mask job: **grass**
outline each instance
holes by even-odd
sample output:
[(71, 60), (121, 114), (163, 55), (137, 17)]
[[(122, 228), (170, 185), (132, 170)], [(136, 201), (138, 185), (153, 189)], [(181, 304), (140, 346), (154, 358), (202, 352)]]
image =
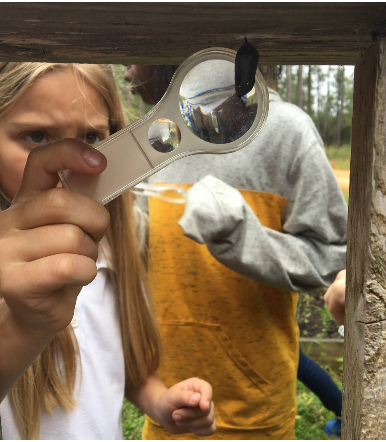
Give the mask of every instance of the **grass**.
[(327, 156), (333, 167), (337, 169), (348, 170), (350, 169), (351, 147), (349, 145), (345, 145), (339, 148), (333, 146), (326, 148), (326, 152)]
[[(326, 154), (331, 164), (334, 169), (346, 170), (350, 170), (351, 149), (350, 145), (344, 145), (339, 148), (332, 146), (326, 148)], [(342, 190), (343, 194), (346, 201), (348, 204), (349, 194), (349, 190)]]
[[(295, 439), (300, 440), (332, 440), (323, 430), (324, 424), (335, 417), (333, 413), (325, 409), (318, 397), (305, 387), (301, 382), (297, 381), (297, 414), (295, 422)], [(141, 439), (141, 434), (144, 422), (144, 417), (142, 412), (129, 402), (125, 400), (123, 411), (123, 432), (125, 440), (136, 440)], [(341, 389), (341, 375), (330, 371), (327, 367), (324, 367), (329, 373), (333, 379)]]
[(324, 432), (323, 428), (326, 422), (334, 418), (335, 416), (333, 412), (327, 410), (322, 404), (318, 397), (311, 392), (299, 381), (297, 381), (297, 413), (295, 423), (295, 439), (300, 440), (329, 440), (333, 439)]
[(127, 400), (125, 398), (124, 402), (122, 416), (122, 423), (123, 435), (126, 440), (140, 440), (145, 418), (141, 410), (137, 408)]
[[(317, 396), (313, 393), (299, 381), (297, 381), (297, 414), (295, 422), (295, 439), (300, 440), (333, 440), (323, 430), (325, 423), (335, 417), (334, 413), (325, 408)], [(342, 388), (342, 375), (343, 365), (341, 365), (338, 373), (333, 371), (325, 366), (323, 367), (328, 373), (341, 390)]]

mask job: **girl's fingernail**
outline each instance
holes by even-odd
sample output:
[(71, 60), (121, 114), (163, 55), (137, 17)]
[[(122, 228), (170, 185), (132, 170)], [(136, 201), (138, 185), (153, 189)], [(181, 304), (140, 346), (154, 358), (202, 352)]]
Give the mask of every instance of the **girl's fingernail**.
[(173, 415), (173, 419), (176, 421), (180, 421), (181, 419), (181, 415), (175, 414), (177, 415)]
[(200, 398), (200, 394), (198, 393), (196, 393), (192, 395), (190, 399), (190, 400), (192, 403), (196, 403), (199, 399)]
[(98, 167), (102, 164), (103, 158), (101, 154), (96, 151), (87, 150), (83, 152), (83, 158), (85, 162), (89, 167), (94, 168)]
[(207, 401), (207, 406), (209, 410), (211, 407), (211, 401)]

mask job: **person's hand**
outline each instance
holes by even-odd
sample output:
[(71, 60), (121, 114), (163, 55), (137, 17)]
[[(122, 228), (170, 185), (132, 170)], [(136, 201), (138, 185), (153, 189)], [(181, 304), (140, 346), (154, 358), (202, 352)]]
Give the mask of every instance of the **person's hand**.
[(338, 323), (338, 324), (342, 325), (344, 324), (345, 306), (345, 299), (346, 277), (346, 270), (341, 270), (343, 271), (339, 272), (335, 280), (324, 295), (324, 300), (328, 308), (332, 315)]
[(166, 430), (173, 434), (179, 434), (191, 432), (199, 436), (207, 436), (213, 434), (216, 430), (216, 422), (214, 412), (214, 405), (212, 401), (212, 387), (206, 382), (197, 378), (191, 378), (175, 385), (167, 390), (160, 398), (157, 405), (157, 421), (164, 426)]
[(10, 208), (0, 213), (0, 292), (12, 314), (13, 319), (19, 328), (29, 335), (36, 333), (45, 336), (55, 335), (69, 324), (73, 316), (77, 296), (83, 286), (89, 284), (96, 276), (97, 243), (102, 239), (109, 223), (109, 214), (103, 206), (87, 197), (56, 186), (59, 182), (57, 171), (64, 169), (70, 169), (77, 172), (94, 175), (102, 172), (106, 166), (106, 158), (90, 146), (74, 139), (64, 139), (40, 146), (32, 150), (27, 161), (21, 186), (14, 198)]

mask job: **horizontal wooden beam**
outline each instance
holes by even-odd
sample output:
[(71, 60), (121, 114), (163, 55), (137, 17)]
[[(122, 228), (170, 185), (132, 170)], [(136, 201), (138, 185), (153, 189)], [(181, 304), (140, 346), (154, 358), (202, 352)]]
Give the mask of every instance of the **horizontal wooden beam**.
[(262, 64), (354, 64), (377, 36), (386, 36), (386, 7), (384, 3), (258, 3), (213, 3), (209, 2), (195, 3), (163, 3), (124, 2), (80, 3), (22, 3), (0, 2), (0, 61), (45, 61), (144, 64), (178, 64), (195, 52), (208, 47), (226, 47), (236, 49), (241, 45), (245, 36), (255, 45), (260, 53)]

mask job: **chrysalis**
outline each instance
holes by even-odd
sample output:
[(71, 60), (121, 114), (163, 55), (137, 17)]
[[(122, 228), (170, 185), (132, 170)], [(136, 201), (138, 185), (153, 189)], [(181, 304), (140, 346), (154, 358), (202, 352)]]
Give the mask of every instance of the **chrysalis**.
[(245, 38), (245, 42), (239, 49), (236, 55), (235, 64), (235, 87), (236, 93), (239, 97), (248, 93), (253, 88), (255, 81), (255, 76), (258, 64), (259, 58), (259, 54), (255, 47), (247, 41), (247, 38)]

